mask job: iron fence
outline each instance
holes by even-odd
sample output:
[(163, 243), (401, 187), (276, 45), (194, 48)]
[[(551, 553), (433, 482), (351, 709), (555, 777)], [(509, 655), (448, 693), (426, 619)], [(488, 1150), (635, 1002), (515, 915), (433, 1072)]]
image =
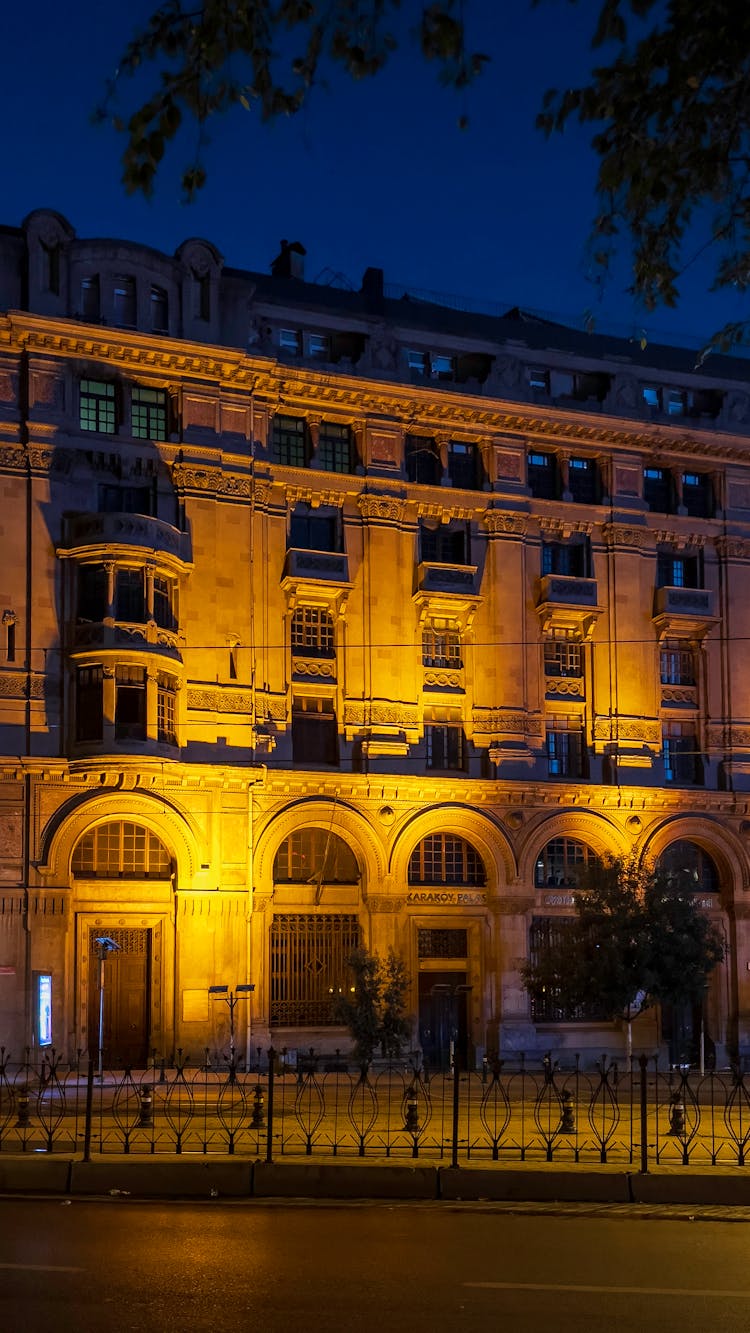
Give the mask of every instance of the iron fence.
[(572, 1068), (561, 1068), (551, 1056), (515, 1062), (487, 1061), (481, 1071), (431, 1071), (416, 1061), (357, 1071), (342, 1057), (319, 1057), (312, 1050), (292, 1069), (271, 1049), (248, 1071), (220, 1058), (193, 1064), (180, 1051), (172, 1062), (152, 1058), (145, 1069), (103, 1070), (101, 1076), (87, 1055), (67, 1063), (54, 1052), (34, 1061), (28, 1052), (20, 1062), (0, 1051), (0, 1152), (84, 1154), (228, 1154), (271, 1160), (317, 1156), (487, 1163), (540, 1162), (631, 1165), (643, 1171), (655, 1164), (744, 1167), (750, 1158), (750, 1089), (740, 1068), (700, 1075), (686, 1068), (660, 1069), (656, 1060), (641, 1056), (626, 1070), (605, 1056), (586, 1069), (577, 1056)]

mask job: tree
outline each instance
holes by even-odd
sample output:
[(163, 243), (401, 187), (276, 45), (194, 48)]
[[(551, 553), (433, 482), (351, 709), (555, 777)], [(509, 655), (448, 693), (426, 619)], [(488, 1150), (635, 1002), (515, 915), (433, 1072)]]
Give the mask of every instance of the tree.
[[(186, 114), (202, 129), (210, 118), (238, 106), (248, 111), (256, 107), (263, 121), (295, 114), (305, 105), (313, 89), (338, 70), (356, 80), (378, 75), (400, 44), (413, 42), (425, 60), (436, 64), (442, 82), (457, 89), (464, 88), (478, 75), (489, 57), (467, 49), (463, 16), (463, 0), (439, 0), (425, 4), (412, 0), (297, 0), (204, 0), (200, 5), (186, 0), (166, 0), (126, 47), (97, 118), (109, 119), (127, 136), (123, 159), (123, 181), (127, 191), (150, 194), (166, 145), (174, 139)], [(146, 66), (153, 70), (152, 92), (127, 115), (113, 114), (117, 94), (121, 92), (124, 79)], [(191, 198), (205, 184), (206, 170), (201, 160), (202, 136), (200, 132), (195, 156), (181, 175), (186, 197)], [(401, 10), (412, 16), (414, 26), (404, 35), (393, 30)]]
[(334, 1004), (334, 1017), (347, 1026), (353, 1041), (353, 1055), (363, 1069), (369, 1066), (378, 1048), (389, 1060), (398, 1058), (409, 1035), (409, 1023), (404, 1010), (409, 979), (403, 959), (390, 948), (385, 961), (364, 949), (355, 950), (346, 960), (354, 979), (353, 990), (336, 996)]
[[(625, 238), (633, 248), (633, 280), (631, 290), (647, 309), (678, 303), (679, 280), (698, 249), (714, 248), (716, 258), (713, 288), (732, 287), (744, 293), (750, 283), (750, 8), (725, 0), (603, 0), (592, 48), (615, 47), (612, 60), (593, 69), (590, 84), (564, 91), (549, 90), (537, 123), (547, 133), (563, 130), (571, 119), (597, 127), (591, 143), (599, 159), (597, 190), (599, 208), (592, 229), (593, 259), (600, 278), (605, 279), (614, 255)], [(746, 321), (727, 325), (713, 339), (721, 348), (749, 339)], [(694, 236), (701, 223), (706, 231), (699, 242)]]
[(701, 1000), (711, 973), (724, 956), (724, 946), (713, 924), (696, 902), (694, 884), (688, 872), (649, 867), (633, 859), (614, 858), (594, 865), (575, 894), (576, 915), (561, 929), (555, 946), (531, 958), (522, 969), (522, 983), (535, 1001), (549, 1003), (566, 1019), (594, 1016), (607, 1020), (625, 1019), (628, 1032), (628, 1054), (630, 1058), (632, 1019), (652, 1002), (680, 1005)]

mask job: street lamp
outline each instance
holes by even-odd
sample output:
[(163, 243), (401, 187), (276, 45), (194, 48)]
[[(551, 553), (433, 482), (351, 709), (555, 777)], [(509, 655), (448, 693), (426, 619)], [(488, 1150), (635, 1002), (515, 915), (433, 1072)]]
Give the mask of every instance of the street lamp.
[(98, 1063), (97, 1076), (99, 1080), (103, 1080), (103, 1041), (104, 1019), (105, 971), (105, 962), (110, 953), (120, 950), (120, 945), (110, 937), (95, 937), (95, 942), (99, 964), (99, 1011), (98, 1034)]
[(209, 996), (215, 1000), (222, 1000), (228, 1005), (230, 1016), (230, 1069), (232, 1078), (234, 1077), (235, 1065), (235, 1038), (234, 1013), (236, 1006), (240, 999), (248, 999), (248, 1028), (246, 1058), (246, 1065), (249, 1069), (249, 1058), (251, 1043), (251, 1013), (250, 1004), (251, 996), (255, 989), (255, 983), (237, 984), (233, 991), (226, 985), (213, 985), (208, 988)]

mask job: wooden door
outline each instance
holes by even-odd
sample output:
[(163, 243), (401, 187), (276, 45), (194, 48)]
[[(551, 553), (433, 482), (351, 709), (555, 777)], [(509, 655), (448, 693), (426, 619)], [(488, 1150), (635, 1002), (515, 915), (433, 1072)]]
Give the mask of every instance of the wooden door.
[(100, 987), (100, 966), (95, 938), (103, 933), (120, 947), (108, 953), (104, 963), (104, 993), (102, 1048), (104, 1067), (144, 1067), (148, 1058), (149, 1040), (151, 934), (149, 929), (91, 929), (89, 988), (89, 1051), (97, 1059), (99, 1044)]

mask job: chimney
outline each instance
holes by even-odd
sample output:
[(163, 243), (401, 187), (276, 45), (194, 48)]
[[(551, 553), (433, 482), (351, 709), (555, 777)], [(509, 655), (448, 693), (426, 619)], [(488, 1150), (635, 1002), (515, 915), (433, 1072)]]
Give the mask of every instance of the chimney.
[(305, 247), (298, 241), (290, 242), (283, 238), (280, 243), (280, 252), (271, 265), (271, 273), (273, 277), (304, 279), (304, 257), (306, 253)]
[(367, 308), (376, 311), (382, 311), (384, 299), (384, 273), (382, 268), (368, 267), (363, 276), (361, 288), (361, 292), (364, 297)]

